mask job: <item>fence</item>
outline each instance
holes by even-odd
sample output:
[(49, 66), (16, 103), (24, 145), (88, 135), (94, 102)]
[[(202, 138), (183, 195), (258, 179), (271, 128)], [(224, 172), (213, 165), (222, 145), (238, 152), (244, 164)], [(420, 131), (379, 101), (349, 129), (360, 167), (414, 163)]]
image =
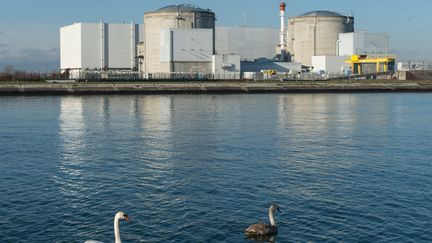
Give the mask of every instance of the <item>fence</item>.
[(70, 72), (70, 78), (79, 81), (227, 81), (231, 80), (236, 81), (236, 80), (255, 81), (278, 81), (301, 80), (323, 80), (356, 78), (355, 76), (338, 73), (321, 74), (308, 72), (304, 73), (284, 73), (270, 74), (258, 72), (250, 73), (233, 73), (217, 74), (195, 73), (146, 73), (119, 71), (84, 71)]
[(4, 72), (0, 72), (0, 81), (7, 81), (11, 82), (16, 81), (35, 82), (39, 82), (48, 80), (53, 79), (61, 79), (66, 78), (59, 73), (52, 72), (52, 73), (31, 72), (21, 71), (2, 71)]
[(284, 73), (270, 74), (257, 72), (251, 73), (234, 73), (216, 74), (194, 73), (161, 73), (145, 74), (137, 72), (127, 71), (116, 71), (79, 70), (72, 71), (67, 74), (55, 73), (41, 73), (17, 71), (13, 72), (4, 72), (0, 73), (0, 81), (13, 81), (36, 82), (40, 82), (56, 80), (73, 80), (83, 82), (118, 81), (129, 81), (133, 82), (148, 81), (237, 81), (241, 80), (246, 81), (287, 81), (306, 80), (315, 81), (324, 80), (373, 79), (378, 77), (382, 79), (391, 79), (392, 75), (388, 73), (384, 73), (363, 75), (352, 75), (340, 73), (328, 73), (324, 74), (308, 72), (304, 73)]

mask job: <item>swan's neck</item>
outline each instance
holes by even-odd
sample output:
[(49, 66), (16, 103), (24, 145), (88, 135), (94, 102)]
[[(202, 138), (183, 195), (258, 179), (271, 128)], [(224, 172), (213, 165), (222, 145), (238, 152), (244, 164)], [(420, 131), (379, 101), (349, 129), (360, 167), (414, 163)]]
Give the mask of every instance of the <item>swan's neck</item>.
[(120, 233), (119, 228), (119, 218), (116, 216), (114, 219), (114, 229), (115, 239), (115, 243), (121, 243)]
[(277, 227), (274, 217), (272, 208), (270, 208), (269, 211), (269, 218), (271, 226)]

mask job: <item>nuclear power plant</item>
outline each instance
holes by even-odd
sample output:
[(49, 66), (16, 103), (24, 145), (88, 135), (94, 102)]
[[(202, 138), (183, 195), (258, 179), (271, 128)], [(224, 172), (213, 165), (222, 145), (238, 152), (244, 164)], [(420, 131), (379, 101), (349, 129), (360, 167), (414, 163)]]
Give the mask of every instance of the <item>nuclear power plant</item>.
[(355, 20), (353, 16), (329, 11), (311, 11), (301, 15), (286, 18), (287, 5), (282, 1), (279, 7), (280, 28), (232, 27), (216, 26), (216, 14), (212, 10), (186, 4), (170, 5), (144, 14), (144, 24), (127, 23), (117, 24), (103, 23), (78, 23), (60, 28), (61, 44), (61, 70), (72, 79), (95, 77), (103, 79), (131, 77), (135, 79), (185, 79), (193, 77), (216, 79), (226, 79), (255, 78), (260, 75), (271, 76), (277, 74), (295, 75), (303, 73), (338, 74), (357, 74), (389, 72), (394, 68), (395, 59), (389, 55), (389, 36), (384, 33), (355, 32)]

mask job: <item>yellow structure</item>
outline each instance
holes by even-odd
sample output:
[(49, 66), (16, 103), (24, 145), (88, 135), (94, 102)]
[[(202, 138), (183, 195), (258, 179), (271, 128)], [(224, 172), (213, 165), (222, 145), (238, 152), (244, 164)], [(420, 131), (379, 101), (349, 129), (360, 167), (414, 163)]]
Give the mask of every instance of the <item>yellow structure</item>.
[(345, 61), (351, 66), (352, 74), (372, 74), (381, 73), (394, 72), (395, 66), (395, 57), (372, 57), (370, 58), (365, 55), (353, 55), (350, 60)]
[(267, 75), (276, 75), (277, 74), (277, 70), (263, 70), (262, 72)]

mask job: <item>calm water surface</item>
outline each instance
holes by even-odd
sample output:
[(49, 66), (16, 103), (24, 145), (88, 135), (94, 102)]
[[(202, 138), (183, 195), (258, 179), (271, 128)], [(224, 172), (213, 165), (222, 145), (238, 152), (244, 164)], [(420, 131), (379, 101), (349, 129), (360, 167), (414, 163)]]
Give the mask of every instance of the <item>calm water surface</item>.
[(123, 210), (131, 216), (132, 222), (121, 224), (122, 239), (127, 242), (252, 242), (244, 238), (243, 231), (248, 225), (260, 220), (266, 221), (267, 207), (276, 201), (283, 211), (276, 217), (279, 228), (277, 242), (432, 242), (432, 94), (396, 94), (331, 94), (195, 95), (20, 97), (0, 97), (0, 242), (81, 242), (91, 239), (113, 242), (112, 218), (116, 211)]

